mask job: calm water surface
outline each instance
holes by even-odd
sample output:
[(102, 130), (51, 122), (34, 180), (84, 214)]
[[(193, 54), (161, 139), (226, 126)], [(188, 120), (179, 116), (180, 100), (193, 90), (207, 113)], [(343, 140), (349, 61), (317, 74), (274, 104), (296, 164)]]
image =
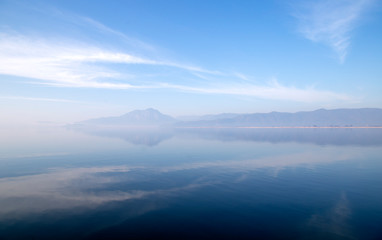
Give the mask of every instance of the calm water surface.
[(60, 128), (1, 129), (0, 142), (0, 239), (256, 239), (382, 239), (382, 129), (160, 129), (131, 130), (127, 129), (84, 129), (80, 131)]

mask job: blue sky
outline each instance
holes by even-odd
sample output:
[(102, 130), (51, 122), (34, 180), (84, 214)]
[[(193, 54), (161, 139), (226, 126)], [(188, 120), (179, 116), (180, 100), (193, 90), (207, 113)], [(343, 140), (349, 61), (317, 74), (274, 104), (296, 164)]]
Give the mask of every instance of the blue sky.
[(382, 2), (374, 0), (300, 1), (221, 1), (183, 0), (145, 1), (14, 1), (0, 0), (0, 92), (1, 124), (14, 123), (48, 121), (59, 123), (77, 121), (100, 116), (119, 115), (135, 109), (154, 108), (173, 116), (228, 112), (240, 113), (255, 112), (314, 110), (320, 108), (337, 108), (382, 107)]

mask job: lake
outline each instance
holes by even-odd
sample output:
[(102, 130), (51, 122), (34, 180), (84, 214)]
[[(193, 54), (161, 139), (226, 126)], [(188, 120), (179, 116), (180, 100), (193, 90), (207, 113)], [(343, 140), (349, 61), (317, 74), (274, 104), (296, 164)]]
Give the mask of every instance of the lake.
[(0, 144), (0, 239), (264, 239), (382, 239), (382, 129), (185, 129), (71, 129), (56, 127), (1, 129)]

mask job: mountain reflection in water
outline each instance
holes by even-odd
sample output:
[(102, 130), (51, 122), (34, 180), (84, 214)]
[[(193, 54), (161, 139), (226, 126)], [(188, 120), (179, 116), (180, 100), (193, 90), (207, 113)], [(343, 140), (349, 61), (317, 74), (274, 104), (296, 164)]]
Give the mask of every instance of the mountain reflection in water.
[(374, 128), (365, 129), (355, 128), (264, 128), (160, 128), (156, 127), (148, 128), (125, 128), (103, 127), (82, 127), (75, 130), (96, 136), (116, 138), (120, 138), (133, 144), (140, 145), (154, 146), (175, 136), (183, 136), (194, 137), (213, 140), (226, 141), (242, 141), (265, 142), (278, 143), (287, 142), (310, 143), (321, 145), (357, 145), (361, 146), (382, 145), (382, 129)]

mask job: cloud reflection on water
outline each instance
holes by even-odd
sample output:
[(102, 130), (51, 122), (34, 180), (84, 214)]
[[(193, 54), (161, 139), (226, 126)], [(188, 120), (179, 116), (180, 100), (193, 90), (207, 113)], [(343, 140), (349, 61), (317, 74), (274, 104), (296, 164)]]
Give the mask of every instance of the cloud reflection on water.
[(78, 168), (64, 169), (56, 169), (47, 173), (25, 176), (4, 178), (0, 179), (0, 216), (0, 220), (16, 218), (29, 214), (38, 214), (47, 211), (62, 209), (69, 209), (78, 207), (88, 209), (96, 207), (109, 202), (122, 201), (137, 199), (154, 195), (163, 195), (175, 193), (181, 191), (185, 191), (200, 187), (209, 183), (208, 182), (198, 183), (191, 182), (177, 187), (161, 188), (149, 190), (132, 189), (128, 191), (118, 190), (108, 190), (106, 187), (123, 183), (127, 183), (125, 178), (119, 178), (113, 175), (120, 173), (128, 175), (131, 169), (125, 166), (108, 166), (106, 167)]
[(335, 203), (333, 207), (321, 213), (313, 214), (308, 221), (308, 225), (319, 229), (323, 231), (336, 234), (336, 235), (348, 238), (355, 239), (352, 235), (350, 228), (349, 221), (351, 217), (352, 211), (350, 207), (350, 204), (345, 192), (342, 192), (339, 200)]
[[(208, 159), (202, 162), (185, 164), (180, 163), (167, 166), (158, 167), (136, 166), (129, 167), (125, 165), (83, 168), (70, 168), (52, 169), (48, 172), (39, 174), (14, 177), (0, 178), (0, 219), (14, 218), (30, 214), (34, 214), (61, 209), (82, 208), (88, 209), (112, 202), (146, 198), (146, 197), (178, 193), (212, 184), (214, 179), (218, 178), (219, 173), (245, 173), (233, 181), (239, 184), (246, 179), (246, 172), (264, 168), (276, 169), (278, 172), (287, 167), (305, 166), (306, 167), (353, 159), (358, 155), (354, 152), (343, 152), (333, 148), (328, 148), (318, 152), (312, 152), (308, 151), (300, 153), (284, 154), (278, 154), (274, 156), (268, 156), (245, 160), (222, 160), (212, 161)], [(171, 178), (173, 172), (196, 171), (201, 168), (210, 169), (209, 174), (202, 177), (193, 177), (185, 182), (173, 185), (155, 185), (156, 179), (162, 177)], [(140, 188), (139, 184), (149, 181), (153, 185), (151, 189)], [(121, 185), (131, 184), (131, 188), (114, 188)], [(221, 179), (218, 181), (225, 181), (228, 179)]]
[(221, 161), (209, 161), (173, 166), (165, 168), (160, 169), (165, 172), (171, 171), (186, 170), (202, 168), (223, 168), (227, 171), (238, 171), (253, 170), (261, 168), (271, 168), (279, 171), (283, 168), (287, 167), (300, 166), (304, 166), (308, 167), (313, 166), (320, 164), (330, 163), (340, 161), (350, 160), (360, 156), (357, 152), (342, 152), (335, 149), (330, 149), (319, 152), (307, 152), (288, 154), (281, 154), (274, 156), (260, 157), (262, 158), (243, 160)]

